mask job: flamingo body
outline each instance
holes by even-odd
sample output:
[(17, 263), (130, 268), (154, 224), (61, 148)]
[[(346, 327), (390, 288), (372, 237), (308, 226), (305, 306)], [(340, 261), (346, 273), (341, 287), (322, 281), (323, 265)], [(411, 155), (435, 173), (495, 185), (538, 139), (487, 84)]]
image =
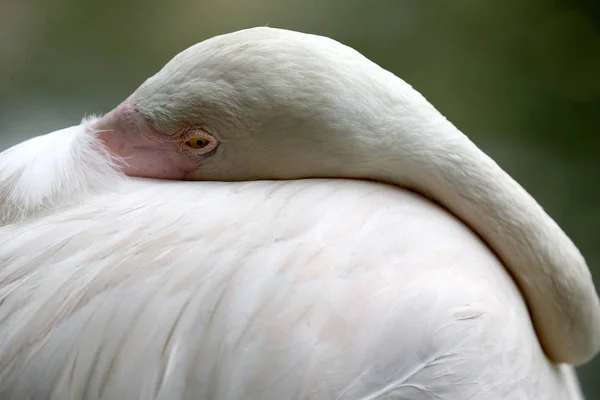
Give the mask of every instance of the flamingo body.
[(368, 182), (333, 180), (304, 180), (288, 182), (194, 183), (123, 180), (114, 190), (88, 198), (85, 203), (48, 216), (0, 228), (0, 398), (96, 399), (100, 398), (223, 399), (374, 399), (401, 398), (422, 399), (515, 398), (576, 399), (580, 397), (571, 367), (552, 364), (542, 352), (520, 294), (498, 259), (473, 233), (451, 215), (417, 195), (391, 186)]
[[(0, 398), (37, 399), (159, 398), (164, 399), (356, 399), (581, 398), (573, 368), (560, 362), (583, 363), (598, 353), (599, 305), (587, 264), (575, 246), (533, 198), (403, 81), (334, 41), (280, 30), (256, 29), (217, 38), (184, 51), (108, 115), (22, 143), (0, 154)], [(284, 46), (275, 68), (263, 68), (275, 46)], [(445, 209), (402, 187), (413, 188), (444, 205)], [(139, 178), (191, 179), (199, 182), (165, 181)], [(358, 177), (387, 183), (346, 179)]]

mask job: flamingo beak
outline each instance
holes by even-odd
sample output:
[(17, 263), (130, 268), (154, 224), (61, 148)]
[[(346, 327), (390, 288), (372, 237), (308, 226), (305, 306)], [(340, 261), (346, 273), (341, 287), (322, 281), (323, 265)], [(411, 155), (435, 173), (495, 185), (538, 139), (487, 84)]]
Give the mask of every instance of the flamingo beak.
[(90, 123), (89, 131), (93, 131), (110, 152), (123, 161), (122, 172), (128, 176), (159, 179), (182, 180), (190, 170), (196, 169), (197, 165), (190, 160), (182, 157), (175, 143), (154, 130), (141, 114), (136, 110), (132, 102), (128, 99), (106, 115)]

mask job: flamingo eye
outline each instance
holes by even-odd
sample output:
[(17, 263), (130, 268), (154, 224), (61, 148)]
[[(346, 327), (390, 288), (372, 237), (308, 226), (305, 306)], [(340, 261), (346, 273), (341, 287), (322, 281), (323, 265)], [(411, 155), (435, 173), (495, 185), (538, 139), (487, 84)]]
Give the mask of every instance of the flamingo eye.
[(193, 149), (201, 149), (209, 145), (211, 141), (207, 138), (203, 137), (193, 137), (195, 138), (191, 138), (186, 142), (187, 146)]

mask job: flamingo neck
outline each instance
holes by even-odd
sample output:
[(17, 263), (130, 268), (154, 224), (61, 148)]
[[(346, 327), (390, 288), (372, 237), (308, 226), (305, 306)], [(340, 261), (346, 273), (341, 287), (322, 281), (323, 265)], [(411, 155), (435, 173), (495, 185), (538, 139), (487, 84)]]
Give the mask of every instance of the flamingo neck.
[(528, 305), (540, 341), (549, 357), (558, 362), (580, 364), (591, 359), (600, 350), (600, 303), (586, 262), (577, 248), (556, 223), (522, 187), (430, 105), (419, 104), (418, 109), (422, 116), (421, 120), (411, 119), (395, 126), (405, 127), (400, 140), (386, 142), (374, 154), (382, 154), (368, 176), (413, 189), (431, 198), (445, 207), (479, 234), (497, 254), (515, 279)]

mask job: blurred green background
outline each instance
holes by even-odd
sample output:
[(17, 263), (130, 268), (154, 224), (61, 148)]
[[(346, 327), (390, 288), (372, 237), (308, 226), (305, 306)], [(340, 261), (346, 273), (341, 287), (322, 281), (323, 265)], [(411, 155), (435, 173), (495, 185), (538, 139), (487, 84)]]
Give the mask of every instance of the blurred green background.
[[(0, 0), (0, 149), (29, 137), (78, 123), (83, 114), (108, 112), (174, 55), (190, 45), (214, 35), (252, 26), (267, 25), (330, 36), (349, 45), (409, 82), (531, 192), (577, 243), (594, 271), (597, 285), (600, 279), (600, 135), (600, 0), (458, 0), (454, 1), (392, 0), (365, 1), (351, 0), (198, 0), (194, 1), (122, 0)], [(600, 399), (600, 358), (578, 370), (584, 391), (589, 399)]]

